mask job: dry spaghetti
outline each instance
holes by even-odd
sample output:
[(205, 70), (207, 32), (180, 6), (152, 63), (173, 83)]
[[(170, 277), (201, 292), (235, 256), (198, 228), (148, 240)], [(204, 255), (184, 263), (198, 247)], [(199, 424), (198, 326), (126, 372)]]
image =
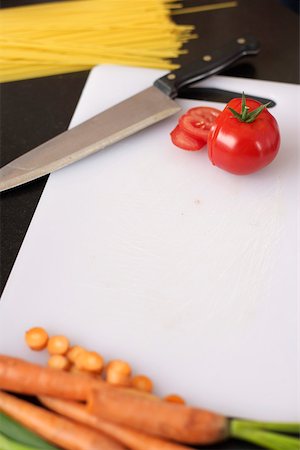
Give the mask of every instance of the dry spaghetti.
[[(96, 65), (105, 63), (165, 69), (172, 69), (178, 67), (173, 60), (186, 51), (184, 45), (196, 36), (193, 25), (177, 25), (171, 18), (172, 14), (189, 13), (188, 8), (184, 8), (175, 0), (72, 0), (66, 1), (2, 9), (0, 13), (0, 81), (4, 82), (77, 71), (87, 70)], [(220, 3), (220, 8), (231, 7), (234, 2)], [(205, 10), (215, 9), (217, 4), (206, 5)]]

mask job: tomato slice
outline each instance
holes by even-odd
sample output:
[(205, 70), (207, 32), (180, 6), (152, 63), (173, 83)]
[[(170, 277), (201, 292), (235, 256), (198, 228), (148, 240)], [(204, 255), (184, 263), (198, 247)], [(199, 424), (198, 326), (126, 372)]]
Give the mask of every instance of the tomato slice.
[(209, 107), (195, 107), (187, 111), (187, 113), (180, 117), (178, 125), (181, 129), (192, 137), (197, 139), (201, 139), (207, 142), (208, 134), (214, 124), (221, 113), (218, 109)]
[(199, 150), (205, 146), (206, 145), (206, 141), (202, 139), (195, 138), (188, 134), (177, 125), (174, 130), (170, 133), (171, 139), (174, 145), (182, 149), (191, 151), (195, 151)]

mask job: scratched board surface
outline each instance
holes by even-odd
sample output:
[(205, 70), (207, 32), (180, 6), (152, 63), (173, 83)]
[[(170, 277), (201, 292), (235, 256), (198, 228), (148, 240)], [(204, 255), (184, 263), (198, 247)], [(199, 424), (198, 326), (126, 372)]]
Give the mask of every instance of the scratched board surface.
[[(297, 290), (296, 281), (297, 259), (297, 182), (299, 175), (297, 156), (299, 117), (289, 110), (300, 90), (297, 86), (238, 78), (213, 77), (202, 84), (273, 98), (278, 104), (272, 111), (279, 123), (282, 139), (281, 151), (270, 167), (254, 175), (239, 177), (224, 172), (210, 165), (206, 152), (183, 152), (170, 143), (169, 133), (176, 123), (178, 115), (160, 123), (50, 176), (0, 303), (0, 352), (44, 362), (45, 355), (30, 353), (23, 343), (23, 331), (34, 325), (43, 325), (52, 333), (65, 333), (72, 341), (99, 351), (107, 358), (123, 358), (131, 362), (135, 372), (145, 372), (154, 380), (158, 394), (179, 393), (190, 403), (213, 409), (228, 415), (270, 420), (296, 420), (297, 416)], [(92, 71), (72, 121), (73, 126), (148, 86), (161, 75), (162, 71), (101, 65)], [(223, 104), (179, 100), (183, 110), (198, 104), (224, 108)]]

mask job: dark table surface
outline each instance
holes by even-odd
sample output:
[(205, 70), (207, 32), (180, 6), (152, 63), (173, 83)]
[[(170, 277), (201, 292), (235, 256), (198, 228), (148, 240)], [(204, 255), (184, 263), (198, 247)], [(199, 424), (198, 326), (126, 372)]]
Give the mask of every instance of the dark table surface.
[[(198, 52), (219, 46), (233, 37), (249, 33), (256, 35), (262, 44), (261, 52), (256, 57), (247, 57), (221, 74), (290, 83), (299, 83), (299, 15), (293, 9), (298, 0), (240, 0), (237, 8), (226, 9), (218, 11), (190, 15), (176, 16), (176, 22), (196, 25), (199, 39), (188, 44), (189, 54), (181, 58), (181, 62), (194, 59)], [(1, 84), (1, 166), (61, 132), (67, 128), (89, 73), (81, 72)], [(2, 194), (0, 207), (1, 257), (1, 294), (4, 288), (33, 215), (47, 181), (47, 176), (40, 179)], [(250, 449), (254, 446), (233, 442), (215, 448), (230, 449)], [(41, 3), (37, 1), (2, 0), (2, 7), (15, 6), (27, 3)], [(186, 6), (196, 3), (191, 0), (186, 0)], [(208, 1), (199, 0), (198, 4), (208, 4)], [(297, 104), (290, 107), (296, 108)]]

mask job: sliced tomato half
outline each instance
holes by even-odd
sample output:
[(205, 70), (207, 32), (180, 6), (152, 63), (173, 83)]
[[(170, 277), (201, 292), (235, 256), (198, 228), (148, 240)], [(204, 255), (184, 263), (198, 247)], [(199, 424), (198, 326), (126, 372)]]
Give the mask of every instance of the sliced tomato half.
[(202, 139), (192, 137), (192, 136), (187, 133), (178, 125), (177, 125), (174, 130), (170, 133), (171, 139), (174, 145), (182, 149), (191, 151), (195, 151), (199, 150), (205, 146), (206, 145), (206, 141)]
[(184, 132), (188, 134), (192, 137), (197, 139), (201, 139), (207, 142), (208, 134), (214, 124), (221, 113), (218, 109), (209, 107), (195, 107), (187, 111), (187, 113), (180, 117), (178, 125)]

